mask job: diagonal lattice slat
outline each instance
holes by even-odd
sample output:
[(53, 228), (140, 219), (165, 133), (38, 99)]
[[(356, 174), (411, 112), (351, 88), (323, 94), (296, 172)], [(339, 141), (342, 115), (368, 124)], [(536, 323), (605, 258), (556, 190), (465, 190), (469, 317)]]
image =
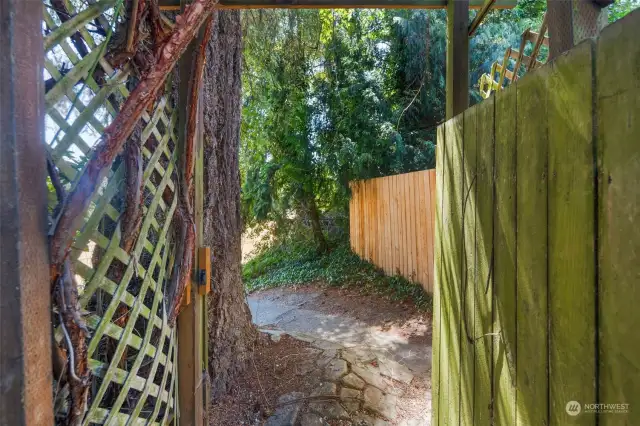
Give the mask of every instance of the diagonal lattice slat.
[[(84, 425), (105, 424), (168, 424), (175, 422), (177, 407), (177, 332), (168, 326), (165, 293), (175, 255), (175, 246), (172, 216), (177, 204), (177, 112), (171, 89), (168, 85), (165, 94), (143, 118), (140, 140), (143, 165), (143, 216), (139, 237), (129, 254), (121, 247), (122, 219), (125, 196), (125, 165), (121, 158), (116, 159), (107, 178), (100, 182), (86, 212), (82, 228), (76, 237), (70, 254), (78, 283), (80, 305), (87, 313), (86, 319), (91, 335), (88, 345), (89, 367), (92, 373), (89, 408), (84, 420)], [(122, 0), (62, 0), (69, 18), (64, 22), (50, 0), (44, 0), (43, 34), (45, 50), (46, 110), (46, 145), (61, 175), (67, 191), (71, 190), (100, 135), (117, 114), (133, 83), (127, 69), (114, 71), (105, 59), (107, 37), (95, 28), (114, 28), (115, 10), (121, 10), (118, 19), (123, 20)], [(57, 417), (62, 419), (67, 408), (64, 402), (65, 388), (58, 390)], [(86, 45), (85, 56), (77, 48), (78, 38)], [(60, 341), (63, 333), (57, 328), (55, 337)], [(51, 209), (57, 204), (52, 194)]]

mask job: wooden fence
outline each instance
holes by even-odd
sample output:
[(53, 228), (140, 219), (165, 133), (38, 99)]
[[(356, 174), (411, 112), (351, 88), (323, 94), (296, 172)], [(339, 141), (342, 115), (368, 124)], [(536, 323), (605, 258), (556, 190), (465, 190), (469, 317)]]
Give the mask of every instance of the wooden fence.
[[(606, 28), (597, 41), (587, 41), (438, 128), (436, 217), (433, 376), (433, 425), (640, 425), (640, 338), (640, 313), (637, 308), (640, 297), (640, 208), (640, 75), (638, 71), (640, 10)], [(616, 404), (604, 412), (592, 404)]]
[(388, 275), (399, 275), (421, 284), (425, 290), (431, 293), (433, 289), (433, 232), (435, 216), (435, 170), (422, 171), (366, 180), (351, 182), (352, 197), (350, 203), (350, 240), (353, 251), (363, 258), (377, 265)]

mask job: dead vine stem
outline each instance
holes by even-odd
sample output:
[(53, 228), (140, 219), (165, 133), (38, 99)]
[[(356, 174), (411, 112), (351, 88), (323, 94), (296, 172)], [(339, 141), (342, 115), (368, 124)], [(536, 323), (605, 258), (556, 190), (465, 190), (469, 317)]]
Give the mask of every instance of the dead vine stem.
[(187, 120), (186, 137), (182, 167), (183, 173), (180, 180), (179, 199), (179, 204), (174, 213), (181, 233), (176, 258), (181, 260), (174, 269), (171, 302), (169, 313), (169, 324), (173, 326), (179, 313), (186, 288), (191, 277), (191, 272), (195, 247), (195, 226), (193, 204), (194, 187), (193, 183), (196, 125), (198, 109), (200, 88), (206, 56), (206, 49), (213, 25), (213, 17), (209, 17), (195, 60), (194, 70), (190, 83), (189, 107)]

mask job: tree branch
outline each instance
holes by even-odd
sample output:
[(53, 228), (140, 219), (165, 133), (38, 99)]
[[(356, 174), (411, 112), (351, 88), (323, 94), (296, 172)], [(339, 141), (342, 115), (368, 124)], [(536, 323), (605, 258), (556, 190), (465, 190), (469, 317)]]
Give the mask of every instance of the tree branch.
[(126, 100), (114, 122), (105, 130), (102, 140), (96, 147), (73, 191), (65, 200), (50, 243), (50, 275), (52, 282), (59, 276), (74, 236), (81, 225), (83, 214), (98, 185), (106, 176), (112, 163), (147, 107), (154, 102), (167, 77), (186, 48), (204, 22), (215, 8), (217, 0), (197, 0), (186, 8), (183, 14), (176, 17), (176, 25), (168, 39), (159, 50), (155, 65)]

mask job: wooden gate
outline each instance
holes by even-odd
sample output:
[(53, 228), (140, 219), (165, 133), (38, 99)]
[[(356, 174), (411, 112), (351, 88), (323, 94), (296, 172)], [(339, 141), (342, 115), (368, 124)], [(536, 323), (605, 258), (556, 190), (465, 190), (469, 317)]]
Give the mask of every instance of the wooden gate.
[(640, 10), (607, 27), (596, 41), (590, 39), (443, 124), (438, 130), (436, 243), (433, 342), (433, 425), (640, 425), (640, 411), (633, 408), (640, 395), (640, 360), (638, 356), (639, 298), (640, 215), (638, 189), (640, 174), (640, 89), (638, 29), (640, 25)]

